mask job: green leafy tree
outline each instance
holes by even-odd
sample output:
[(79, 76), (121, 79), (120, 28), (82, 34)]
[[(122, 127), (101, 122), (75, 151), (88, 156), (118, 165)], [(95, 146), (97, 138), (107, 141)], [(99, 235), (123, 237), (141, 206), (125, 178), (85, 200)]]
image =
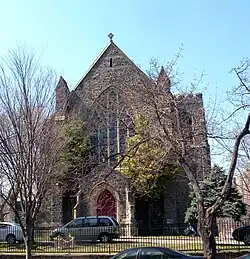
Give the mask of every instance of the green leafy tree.
[(59, 173), (59, 181), (61, 181), (62, 185), (66, 182), (71, 189), (77, 181), (79, 179), (87, 173), (89, 164), (88, 163), (89, 138), (88, 138), (85, 130), (83, 121), (79, 119), (72, 118), (65, 122), (60, 129), (59, 133), (62, 141), (66, 143), (64, 150), (59, 154), (59, 158), (58, 162), (57, 169)]
[(131, 181), (131, 187), (135, 194), (139, 196), (150, 199), (156, 199), (164, 192), (167, 182), (172, 178), (173, 174), (177, 171), (177, 167), (166, 164), (164, 159), (165, 157), (164, 149), (161, 146), (157, 141), (157, 139), (147, 139), (147, 141), (144, 141), (147, 134), (148, 125), (148, 121), (146, 117), (142, 116), (137, 116), (135, 119), (135, 135), (127, 139), (127, 149), (128, 153), (121, 164), (122, 169), (122, 173), (128, 177)]
[[(219, 165), (215, 165), (212, 169), (210, 174), (200, 183), (200, 187), (202, 192), (202, 194), (204, 201), (204, 207), (206, 208), (212, 205), (218, 198), (221, 192), (226, 180), (227, 176), (223, 168), (218, 166)], [(241, 216), (246, 214), (246, 205), (242, 202), (242, 198), (238, 191), (236, 187), (232, 186), (226, 200), (222, 206), (218, 209), (216, 213), (216, 217), (228, 217), (232, 218), (239, 221)], [(197, 201), (193, 191), (190, 195), (191, 199), (190, 205), (186, 211), (185, 220), (186, 222), (190, 222), (192, 224), (197, 223), (198, 214), (197, 213)]]

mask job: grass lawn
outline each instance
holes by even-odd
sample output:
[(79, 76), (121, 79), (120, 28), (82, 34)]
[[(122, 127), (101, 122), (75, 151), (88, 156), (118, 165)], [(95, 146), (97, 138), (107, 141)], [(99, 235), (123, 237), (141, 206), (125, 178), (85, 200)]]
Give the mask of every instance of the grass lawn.
[[(97, 243), (77, 243), (72, 247), (68, 248), (66, 244), (65, 247), (59, 249), (54, 247), (53, 242), (49, 241), (48, 238), (36, 237), (36, 244), (33, 249), (33, 253), (106, 253), (111, 254), (116, 253), (125, 249), (142, 246), (164, 246), (169, 248), (186, 252), (202, 252), (202, 245), (201, 241), (199, 237), (195, 237), (171, 236), (166, 237), (140, 237), (122, 238), (118, 241), (113, 241), (115, 242), (105, 244), (96, 242)], [(218, 244), (217, 247), (218, 251), (238, 251), (249, 250), (250, 246), (247, 246), (236, 243), (237, 244)], [(23, 244), (14, 245), (12, 246), (2, 243), (0, 246), (0, 253), (8, 252), (9, 253), (23, 253), (25, 248)]]
[[(119, 242), (121, 243), (116, 242), (118, 243), (101, 244), (103, 243), (93, 243), (75, 244), (73, 247), (69, 248), (65, 246), (65, 248), (61, 249), (56, 248), (51, 245), (37, 245), (33, 250), (34, 253), (116, 253), (125, 249), (142, 246), (151, 246), (153, 245), (147, 242), (143, 242), (139, 243), (140, 242), (131, 243)], [(185, 244), (176, 244), (168, 245), (168, 247), (173, 249), (180, 250), (192, 250), (194, 251), (201, 250), (201, 245), (199, 244), (194, 243), (189, 245), (189, 247), (185, 246)], [(24, 251), (24, 244), (20, 245), (10, 246), (6, 244), (1, 244), (0, 247), (0, 252), (8, 252), (19, 253)]]

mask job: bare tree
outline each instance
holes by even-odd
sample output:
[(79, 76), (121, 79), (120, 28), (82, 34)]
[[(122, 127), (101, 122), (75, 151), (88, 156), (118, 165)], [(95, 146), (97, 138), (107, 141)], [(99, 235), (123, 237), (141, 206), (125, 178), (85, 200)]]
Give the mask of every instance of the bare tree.
[[(230, 90), (227, 94), (227, 98), (232, 107), (230, 111), (224, 111), (223, 115), (223, 119), (221, 124), (230, 124), (231, 128), (230, 135), (233, 139), (244, 123), (243, 118), (247, 116), (249, 111), (250, 103), (250, 83), (249, 76), (250, 62), (248, 58), (245, 58), (240, 61), (240, 65), (229, 72), (235, 74), (238, 81), (240, 83)], [(250, 194), (249, 183), (250, 179), (249, 174), (250, 145), (250, 137), (249, 135), (242, 139), (239, 149), (238, 153), (237, 170), (237, 178), (236, 183), (241, 192), (243, 196), (243, 200), (247, 203), (248, 207), (250, 205), (249, 200)], [(223, 142), (224, 149), (229, 153), (233, 152), (228, 147), (230, 144), (230, 140)]]
[[(6, 199), (2, 199), (1, 197), (0, 208), (0, 221), (4, 221), (10, 218), (11, 218), (13, 213), (11, 209), (8, 205), (6, 201), (7, 200), (11, 199), (11, 192), (12, 194), (11, 190), (7, 190), (9, 191), (6, 191)], [(1, 189), (6, 188), (3, 185), (0, 187)]]
[[(107, 161), (112, 168), (119, 167), (124, 159), (129, 155), (131, 150), (136, 151), (142, 143), (157, 143), (157, 148), (161, 148), (160, 161), (157, 161), (160, 169), (163, 162), (181, 167), (193, 189), (198, 203), (198, 229), (203, 241), (204, 254), (209, 258), (216, 258), (216, 246), (213, 229), (215, 222), (216, 211), (222, 206), (230, 190), (239, 154), (239, 149), (243, 140), (249, 133), (249, 127), (250, 119), (249, 114), (242, 128), (232, 136), (234, 142), (230, 149), (231, 156), (227, 179), (220, 196), (212, 206), (206, 208), (199, 183), (205, 175), (210, 173), (209, 147), (207, 141), (207, 135), (217, 139), (224, 140), (223, 129), (219, 132), (206, 132), (205, 113), (201, 94), (192, 94), (202, 80), (202, 76), (196, 78), (191, 84), (191, 90), (181, 92), (181, 83), (178, 72), (175, 68), (179, 55), (177, 55), (176, 60), (169, 63), (165, 69), (161, 69), (154, 61), (151, 65), (150, 77), (135, 69), (135, 73), (126, 73), (126, 68), (120, 73), (115, 74), (111, 70), (107, 70), (104, 78), (108, 81), (104, 84), (98, 81), (100, 89), (94, 90), (87, 87), (81, 89), (86, 106), (92, 115), (87, 123), (89, 130), (96, 133), (98, 144), (96, 145), (99, 163)], [(112, 145), (107, 145), (112, 128), (116, 129), (117, 139), (126, 136), (130, 136), (134, 126), (134, 118), (140, 116), (147, 119), (147, 129), (141, 133), (140, 141), (125, 151), (118, 140), (116, 152), (112, 154)], [(241, 88), (246, 88), (245, 78), (236, 73), (241, 82)], [(111, 163), (111, 157), (119, 157), (118, 163)], [(138, 78), (134, 79), (138, 71)]]
[[(32, 232), (35, 221), (44, 197), (45, 197), (48, 187), (55, 179), (55, 174), (54, 167), (57, 160), (57, 155), (62, 145), (58, 140), (53, 114), (54, 110), (54, 99), (55, 75), (51, 70), (41, 67), (36, 59), (34, 54), (19, 46), (16, 50), (10, 51), (6, 58), (3, 59), (0, 69), (0, 169), (1, 179), (5, 187), (1, 189), (0, 196), (5, 202), (14, 212), (16, 218), (21, 227), (26, 248), (26, 258), (31, 258), (32, 240)], [(20, 210), (16, 206), (17, 200), (20, 205)]]
[[(201, 95), (185, 93), (178, 95), (172, 95), (173, 87), (180, 89), (179, 82), (174, 75), (169, 74), (168, 71), (173, 71), (171, 62), (169, 67), (162, 69), (158, 74), (158, 65), (156, 69), (158, 76), (151, 76), (152, 80), (142, 80), (136, 87), (132, 88), (128, 94), (130, 98), (130, 104), (133, 109), (134, 114), (147, 118), (147, 129), (140, 136), (141, 142), (149, 141), (157, 143), (157, 148), (162, 148), (159, 164), (161, 166), (163, 153), (165, 162), (181, 167), (185, 172), (186, 176), (194, 191), (197, 200), (198, 214), (198, 230), (202, 238), (204, 254), (208, 258), (216, 258), (216, 244), (214, 236), (215, 215), (217, 210), (222, 206), (228, 195), (231, 187), (239, 153), (240, 146), (245, 136), (249, 134), (250, 115), (248, 115), (244, 125), (238, 133), (234, 135), (234, 143), (231, 149), (231, 162), (228, 169), (228, 176), (222, 191), (220, 195), (212, 206), (206, 207), (203, 198), (201, 189), (199, 184), (205, 175), (210, 174), (209, 147), (207, 141), (207, 136), (205, 116), (202, 101)], [(247, 87), (240, 76), (241, 87)], [(220, 138), (220, 136), (213, 133), (209, 136)], [(140, 143), (136, 143), (135, 148), (136, 150)], [(197, 86), (192, 84), (192, 88)], [(200, 83), (200, 79), (196, 82)]]

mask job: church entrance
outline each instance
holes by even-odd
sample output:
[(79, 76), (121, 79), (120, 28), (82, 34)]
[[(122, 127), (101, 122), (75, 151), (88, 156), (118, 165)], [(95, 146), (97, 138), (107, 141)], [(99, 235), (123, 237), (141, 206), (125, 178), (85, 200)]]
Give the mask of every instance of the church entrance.
[(116, 200), (112, 193), (108, 190), (103, 190), (98, 197), (97, 202), (97, 215), (100, 216), (108, 216), (116, 218), (117, 217), (116, 213), (117, 203), (116, 205)]
[(155, 235), (161, 235), (163, 232), (164, 209), (164, 196), (162, 195), (159, 199), (151, 200), (153, 201), (146, 200), (142, 197), (140, 198), (136, 198), (135, 203), (135, 218), (137, 222), (138, 230), (138, 234), (142, 236)]

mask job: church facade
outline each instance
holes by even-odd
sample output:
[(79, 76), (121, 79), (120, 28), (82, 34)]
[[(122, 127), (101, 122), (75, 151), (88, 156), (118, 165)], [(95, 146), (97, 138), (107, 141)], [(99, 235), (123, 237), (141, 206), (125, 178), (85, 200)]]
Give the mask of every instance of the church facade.
[[(58, 205), (61, 209), (57, 220), (65, 223), (77, 216), (92, 215), (105, 215), (115, 217), (120, 224), (131, 226), (137, 224), (143, 233), (143, 229), (161, 227), (160, 233), (167, 231), (167, 225), (184, 222), (184, 215), (188, 202), (189, 187), (186, 178), (180, 175), (166, 185), (166, 192), (156, 201), (150, 204), (142, 199), (136, 199), (130, 189), (128, 179), (119, 171), (119, 167), (113, 169), (116, 159), (114, 154), (123, 154), (126, 147), (126, 139), (134, 134), (133, 124), (131, 118), (131, 99), (134, 97), (129, 94), (129, 89), (136, 86), (142, 82), (150, 82), (149, 77), (135, 65), (113, 41), (110, 34), (110, 42), (87, 72), (71, 92), (68, 87), (67, 83), (61, 76), (56, 89), (56, 120), (62, 121), (72, 116), (76, 116), (86, 122), (93, 147), (92, 154), (92, 160), (95, 166), (84, 178), (77, 193), (71, 194), (63, 194), (58, 201)], [(194, 106), (201, 115), (195, 122), (202, 133), (202, 144), (195, 151), (204, 154), (202, 161), (198, 160), (197, 164), (202, 163), (203, 168), (210, 168), (210, 155), (208, 149), (202, 96), (198, 94), (179, 97), (185, 98), (187, 105)]]

